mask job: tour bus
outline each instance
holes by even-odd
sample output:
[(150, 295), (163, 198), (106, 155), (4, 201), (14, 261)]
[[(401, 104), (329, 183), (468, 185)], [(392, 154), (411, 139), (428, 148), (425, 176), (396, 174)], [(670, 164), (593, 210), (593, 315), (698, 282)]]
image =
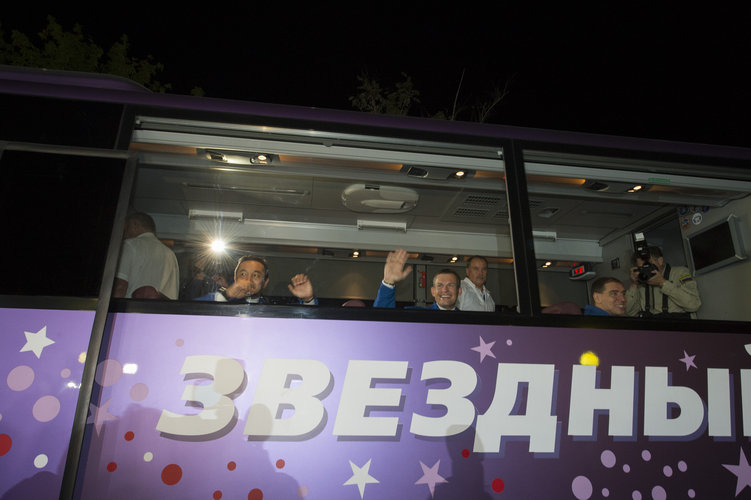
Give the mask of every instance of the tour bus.
[[(751, 496), (751, 304), (744, 293), (751, 282), (751, 149), (152, 93), (137, 84), (114, 76), (0, 67), (0, 205), (5, 216), (0, 287), (0, 498), (118, 498), (263, 499), (488, 498), (730, 498)], [(177, 258), (181, 290), (175, 299), (112, 298), (127, 216), (134, 211), (151, 216), (157, 237)], [(599, 296), (593, 285), (601, 278), (614, 277), (626, 292), (653, 296), (661, 287), (633, 277), (634, 258), (648, 246), (662, 249), (662, 262), (682, 271), (672, 287), (691, 285), (701, 300), (682, 314), (665, 314), (662, 302), (614, 315), (584, 314)], [(434, 277), (448, 268), (464, 280), (474, 255), (487, 264), (486, 289), (495, 302), (491, 311), (432, 311)], [(266, 259), (269, 281), (263, 294), (280, 299), (261, 304), (199, 300), (201, 293), (233, 281), (235, 264), (247, 254)], [(374, 305), (389, 254), (404, 249), (411, 273), (394, 284), (394, 308)], [(315, 306), (291, 301), (290, 278), (305, 274), (315, 290)]]

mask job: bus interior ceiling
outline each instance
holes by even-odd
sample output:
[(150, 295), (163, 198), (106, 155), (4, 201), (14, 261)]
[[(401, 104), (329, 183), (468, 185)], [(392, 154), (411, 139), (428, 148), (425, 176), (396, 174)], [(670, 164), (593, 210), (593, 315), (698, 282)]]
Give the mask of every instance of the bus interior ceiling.
[[(414, 260), (449, 264), (452, 257), (479, 254), (490, 258), (490, 267), (513, 269), (502, 148), (438, 145), (401, 145), (293, 138), (283, 134), (240, 137), (216, 133), (140, 129), (135, 132), (130, 149), (139, 151), (139, 162), (132, 203), (134, 208), (154, 215), (160, 238), (173, 241), (177, 249), (207, 245), (212, 238), (222, 238), (239, 251), (306, 259), (351, 260), (353, 251), (360, 251), (360, 259), (382, 262), (387, 251), (402, 247), (413, 253)], [(626, 158), (601, 158), (524, 151), (531, 221), (534, 230), (536, 259), (553, 263), (547, 271), (567, 272), (574, 263), (587, 262), (599, 265), (612, 257), (606, 246), (616, 244), (623, 255), (630, 233), (675, 218), (680, 205), (720, 207), (749, 193), (749, 182), (662, 173), (660, 163), (646, 165)]]

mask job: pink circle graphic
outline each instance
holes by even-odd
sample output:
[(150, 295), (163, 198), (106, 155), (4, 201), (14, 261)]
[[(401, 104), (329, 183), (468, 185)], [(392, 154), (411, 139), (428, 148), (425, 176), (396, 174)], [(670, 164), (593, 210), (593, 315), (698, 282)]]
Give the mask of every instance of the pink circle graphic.
[(65, 368), (61, 370), (60, 374), (61, 378), (66, 378), (70, 377), (71, 373), (71, 370), (67, 368)]
[(304, 485), (300, 485), (297, 492), (298, 497), (303, 498), (307, 497), (308, 493), (309, 495), (309, 490), (308, 486)]
[(133, 401), (143, 401), (148, 396), (149, 390), (148, 385), (141, 383), (137, 383), (132, 386), (130, 390), (130, 396)]
[(95, 379), (98, 384), (104, 387), (111, 386), (118, 382), (123, 373), (122, 367), (121, 363), (113, 359), (108, 359), (103, 361), (98, 365), (95, 376)]
[(577, 500), (586, 500), (592, 497), (593, 491), (593, 487), (591, 481), (585, 476), (580, 475), (575, 478), (572, 482), (571, 486), (572, 492)]
[(30, 366), (20, 365), (10, 371), (7, 381), (11, 391), (23, 391), (29, 388), (34, 381), (34, 371)]
[(662, 486), (658, 485), (654, 486), (651, 492), (653, 500), (666, 500), (667, 498), (667, 494), (665, 490)]
[(616, 462), (616, 457), (614, 453), (610, 450), (604, 450), (601, 454), (600, 459), (602, 464), (607, 468), (611, 468), (615, 466)]
[(49, 395), (41, 397), (37, 400), (32, 409), (32, 414), (37, 421), (42, 422), (47, 422), (55, 418), (58, 414), (60, 410), (60, 402), (56, 397)]

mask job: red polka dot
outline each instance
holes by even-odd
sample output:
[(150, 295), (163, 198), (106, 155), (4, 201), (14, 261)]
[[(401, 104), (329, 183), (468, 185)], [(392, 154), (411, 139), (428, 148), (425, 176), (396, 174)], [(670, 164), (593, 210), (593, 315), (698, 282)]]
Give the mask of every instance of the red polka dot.
[(114, 462), (109, 462), (106, 467), (107, 471), (112, 472), (114, 472), (117, 468), (117, 464)]
[(470, 451), (467, 449), (463, 449), (461, 453), (462, 457), (467, 458), (470, 456)]
[(233, 471), (231, 470), (235, 470), (236, 466), (236, 464), (234, 461), (230, 461), (227, 465), (228, 470)]
[(494, 492), (500, 493), (501, 492), (505, 489), (505, 484), (503, 480), (499, 478), (496, 478), (492, 481), (491, 486)]
[(169, 464), (162, 470), (161, 478), (164, 483), (168, 485), (173, 485), (179, 482), (182, 476), (182, 469), (178, 465), (174, 464)]
[(0, 434), (0, 456), (4, 455), (10, 451), (12, 445), (12, 441), (9, 435), (5, 434)]
[(130, 441), (134, 439), (134, 433), (131, 431), (129, 431), (125, 433), (124, 438), (126, 441)]
[(220, 500), (222, 497), (222, 492), (219, 490), (215, 491), (214, 490), (212, 497), (215, 500)]
[(280, 459), (276, 461), (276, 466), (278, 469), (282, 469), (285, 465), (285, 461), (282, 459)]
[(263, 498), (263, 494), (261, 490), (256, 488), (255, 488), (249, 492), (248, 496), (248, 500), (262, 500)]

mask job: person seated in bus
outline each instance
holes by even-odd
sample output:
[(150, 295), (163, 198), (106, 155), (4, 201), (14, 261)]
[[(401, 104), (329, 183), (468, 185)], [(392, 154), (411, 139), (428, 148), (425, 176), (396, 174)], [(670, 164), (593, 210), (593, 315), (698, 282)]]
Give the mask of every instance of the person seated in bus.
[(458, 304), (459, 309), (465, 311), (495, 311), (495, 303), (489, 291), (485, 286), (487, 278), (488, 261), (485, 257), (477, 255), (468, 258), (465, 269), (466, 276), (461, 282), (462, 293), (459, 297)]
[(178, 296), (179, 272), (177, 259), (173, 251), (161, 242), (155, 235), (156, 227), (153, 217), (141, 212), (133, 212), (126, 217), (124, 232), (124, 239), (112, 293), (113, 298), (152, 298), (176, 300)]
[[(378, 308), (396, 308), (395, 291), (396, 283), (407, 277), (412, 271), (412, 266), (406, 266), (408, 254), (405, 250), (399, 249), (388, 254), (384, 269), (384, 276), (378, 291), (373, 307)], [(460, 279), (457, 273), (449, 269), (443, 269), (434, 276), (431, 293), (435, 301), (430, 307), (411, 306), (406, 308), (437, 310), (458, 310), (457, 301), (462, 292), (460, 285)]]
[[(269, 283), (270, 273), (268, 265), (264, 258), (253, 255), (246, 255), (239, 258), (234, 273), (234, 281), (229, 287), (220, 287), (216, 292), (212, 292), (196, 299), (203, 301), (230, 302), (241, 302), (259, 304), (277, 304), (286, 302), (284, 298), (265, 297), (263, 291)], [(297, 274), (292, 277), (288, 286), (289, 290), (300, 304), (309, 305), (317, 305), (318, 301), (314, 294), (312, 283), (306, 274)]]
[(583, 315), (608, 316), (623, 316), (626, 312), (626, 289), (619, 279), (611, 277), (600, 277), (593, 282), (591, 289), (591, 296), (593, 305), (586, 304)]
[(192, 300), (216, 291), (221, 287), (227, 288), (231, 280), (228, 272), (225, 272), (218, 264), (209, 262), (209, 258), (201, 256), (189, 265), (192, 269), (192, 274), (182, 285), (180, 289), (179, 296), (179, 300)]
[(630, 271), (631, 286), (626, 293), (627, 301), (626, 311), (629, 316), (654, 317), (695, 318), (695, 313), (701, 305), (701, 301), (697, 283), (687, 267), (679, 266), (672, 267), (664, 261), (663, 254), (660, 248), (655, 246), (648, 247), (649, 257), (648, 262), (636, 254), (632, 257), (635, 265)]

